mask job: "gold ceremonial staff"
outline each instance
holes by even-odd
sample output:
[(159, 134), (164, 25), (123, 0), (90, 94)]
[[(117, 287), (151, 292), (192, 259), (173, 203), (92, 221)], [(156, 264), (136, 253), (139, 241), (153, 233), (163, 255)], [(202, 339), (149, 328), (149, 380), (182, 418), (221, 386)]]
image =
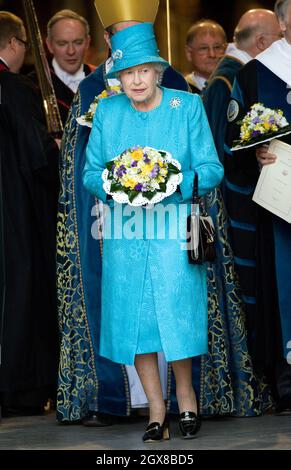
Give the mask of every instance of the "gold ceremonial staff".
[(170, 0), (166, 0), (166, 7), (167, 25), (167, 35), (168, 53), (168, 61), (171, 66), (172, 61), (171, 48), (171, 27), (170, 22), (171, 18), (170, 13)]
[(56, 97), (52, 82), (51, 75), (41, 36), (35, 9), (32, 0), (23, 0), (23, 6), (25, 13), (28, 32), (34, 58), (36, 71), (38, 79), (43, 102), (44, 110), (47, 123), (48, 132), (59, 138), (63, 131), (63, 127), (60, 115)]

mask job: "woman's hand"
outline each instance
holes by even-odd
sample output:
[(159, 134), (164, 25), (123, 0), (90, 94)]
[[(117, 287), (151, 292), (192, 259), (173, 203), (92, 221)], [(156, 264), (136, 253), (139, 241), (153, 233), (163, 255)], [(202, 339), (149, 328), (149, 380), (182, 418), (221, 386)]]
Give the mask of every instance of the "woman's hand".
[(276, 155), (268, 152), (268, 145), (264, 145), (262, 146), (257, 148), (256, 151), (256, 156), (258, 163), (262, 166), (274, 163), (275, 162), (277, 158)]

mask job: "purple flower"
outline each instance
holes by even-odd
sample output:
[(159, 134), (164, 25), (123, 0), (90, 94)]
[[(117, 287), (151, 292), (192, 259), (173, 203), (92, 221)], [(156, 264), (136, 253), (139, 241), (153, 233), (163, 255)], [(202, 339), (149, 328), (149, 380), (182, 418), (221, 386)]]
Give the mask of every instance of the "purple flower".
[(151, 161), (147, 154), (145, 153), (144, 152), (143, 158), (145, 163), (148, 164), (151, 162)]
[(159, 172), (159, 165), (156, 163), (154, 166), (153, 170), (151, 171), (150, 175), (152, 178), (156, 178), (158, 176)]
[(142, 191), (143, 189), (143, 185), (140, 183), (139, 183), (133, 188), (138, 191)]
[(252, 132), (252, 137), (255, 137), (261, 134), (261, 132), (257, 130), (256, 130)]
[(120, 178), (125, 174), (127, 173), (126, 169), (124, 165), (121, 165), (117, 171), (116, 170), (116, 175)]
[(275, 121), (274, 116), (271, 116), (269, 120), (269, 122), (271, 125), (275, 123)]
[(131, 167), (137, 167), (138, 162), (137, 161), (133, 161), (131, 164)]
[(258, 124), (260, 122), (260, 118), (259, 117), (255, 117), (252, 121), (253, 124)]
[(145, 183), (142, 187), (142, 192), (147, 192), (149, 189), (147, 185)]

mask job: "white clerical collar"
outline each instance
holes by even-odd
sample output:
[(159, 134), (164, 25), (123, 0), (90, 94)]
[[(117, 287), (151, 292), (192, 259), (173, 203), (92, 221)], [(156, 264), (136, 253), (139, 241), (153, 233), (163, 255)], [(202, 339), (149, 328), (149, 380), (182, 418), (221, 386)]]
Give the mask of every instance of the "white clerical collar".
[(6, 61), (0, 56), (0, 59), (7, 67), (9, 70), (9, 67)]
[(81, 66), (79, 70), (74, 74), (70, 74), (65, 71), (58, 65), (57, 61), (53, 57), (52, 63), (55, 73), (62, 82), (67, 86), (75, 93), (76, 93), (79, 85), (81, 81), (85, 78), (85, 74), (83, 64)]
[(206, 84), (206, 78), (201, 76), (194, 72), (191, 73), (191, 78), (196, 87), (201, 91), (203, 90)]
[(257, 56), (255, 58), (270, 70), (277, 76), (291, 87), (291, 44), (288, 43), (285, 38), (279, 40), (274, 42), (271, 46)]
[[(106, 74), (110, 71), (113, 66), (113, 61), (111, 57), (109, 57), (106, 62), (105, 64), (105, 68)], [(114, 78), (110, 79), (108, 79), (108, 85), (111, 86), (120, 86), (121, 84), (121, 83), (118, 79)]]
[(232, 57), (238, 60), (244, 64), (244, 65), (253, 59), (247, 52), (242, 50), (238, 48), (237, 47), (234, 43), (229, 43), (225, 52), (225, 55)]

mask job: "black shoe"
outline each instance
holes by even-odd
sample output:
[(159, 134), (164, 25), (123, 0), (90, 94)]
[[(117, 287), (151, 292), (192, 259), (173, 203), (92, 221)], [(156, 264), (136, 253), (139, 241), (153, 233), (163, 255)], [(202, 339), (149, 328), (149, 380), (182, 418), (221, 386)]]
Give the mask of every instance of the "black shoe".
[(170, 438), (169, 423), (167, 418), (166, 416), (162, 425), (161, 424), (157, 422), (153, 422), (148, 425), (146, 429), (146, 431), (143, 437), (143, 441), (147, 443), (154, 442), (159, 442), (163, 440), (169, 440)]
[(84, 426), (91, 427), (100, 427), (109, 426), (113, 424), (113, 419), (110, 417), (112, 416), (100, 414), (96, 412), (89, 412), (89, 413), (84, 419), (83, 417), (82, 423)]
[(187, 411), (180, 414), (179, 424), (179, 428), (181, 433), (182, 438), (187, 439), (191, 439), (195, 437), (201, 426), (201, 420), (200, 416), (193, 412), (189, 412)]

